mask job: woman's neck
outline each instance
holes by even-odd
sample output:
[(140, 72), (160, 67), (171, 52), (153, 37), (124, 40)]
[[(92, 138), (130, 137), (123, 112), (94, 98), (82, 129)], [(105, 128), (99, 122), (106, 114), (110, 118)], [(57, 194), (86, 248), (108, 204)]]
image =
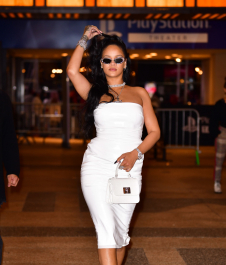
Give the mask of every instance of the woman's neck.
[(107, 81), (109, 86), (114, 85), (124, 84), (122, 83), (124, 82), (122, 78), (121, 77), (119, 78), (107, 78)]

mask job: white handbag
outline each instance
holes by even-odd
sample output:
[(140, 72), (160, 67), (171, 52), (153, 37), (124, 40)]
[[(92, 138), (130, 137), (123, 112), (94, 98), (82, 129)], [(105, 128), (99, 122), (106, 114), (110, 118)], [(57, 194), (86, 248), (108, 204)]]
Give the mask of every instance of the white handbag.
[(140, 202), (140, 197), (139, 193), (140, 189), (138, 180), (134, 178), (133, 179), (129, 173), (127, 178), (118, 178), (118, 169), (120, 165), (120, 163), (116, 166), (115, 177), (109, 179), (108, 182), (106, 196), (106, 202), (112, 204), (136, 203)]

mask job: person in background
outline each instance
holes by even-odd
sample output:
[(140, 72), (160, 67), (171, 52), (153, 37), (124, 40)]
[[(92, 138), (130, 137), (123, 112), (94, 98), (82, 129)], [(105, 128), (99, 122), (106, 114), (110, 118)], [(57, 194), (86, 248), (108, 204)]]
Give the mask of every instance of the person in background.
[(32, 126), (36, 128), (36, 130), (39, 126), (40, 116), (41, 115), (43, 110), (43, 106), (40, 96), (40, 94), (36, 92), (34, 92), (34, 96), (32, 102)]
[(216, 102), (210, 120), (209, 130), (211, 135), (215, 140), (215, 158), (214, 177), (214, 192), (217, 193), (222, 193), (221, 184), (221, 179), (222, 167), (224, 162), (226, 151), (226, 79), (225, 77), (224, 90), (224, 97)]
[[(8, 187), (14, 186), (13, 187), (17, 186), (19, 179), (20, 166), (19, 161), (19, 153), (16, 135), (14, 127), (13, 115), (12, 110), (12, 106), (9, 97), (5, 93), (0, 90), (0, 161), (1, 165), (0, 172), (0, 205), (5, 202), (6, 202), (5, 189), (3, 171), (3, 163), (5, 167), (8, 183)], [(3, 244), (1, 236), (0, 237), (0, 265), (2, 258), (2, 250)]]

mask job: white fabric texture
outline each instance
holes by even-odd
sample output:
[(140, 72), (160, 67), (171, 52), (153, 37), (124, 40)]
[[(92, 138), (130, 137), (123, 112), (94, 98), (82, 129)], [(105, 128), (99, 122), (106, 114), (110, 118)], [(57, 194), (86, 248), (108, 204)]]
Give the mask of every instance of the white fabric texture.
[[(142, 106), (136, 103), (128, 102), (117, 103), (112, 101), (111, 103), (101, 103), (94, 111), (94, 117), (97, 136), (89, 143), (84, 155), (81, 170), (81, 184), (84, 197), (89, 208), (90, 213), (96, 229), (98, 244), (98, 248), (120, 248), (129, 244), (130, 238), (128, 234), (129, 226), (133, 212), (135, 208), (136, 204), (108, 204), (105, 200), (108, 179), (114, 177), (116, 165), (114, 163), (118, 157), (125, 153), (133, 150), (140, 145), (144, 121), (143, 110)], [(131, 176), (137, 178), (139, 181), (141, 191), (141, 182), (142, 178), (141, 173), (143, 163), (143, 159), (137, 160), (130, 172)], [(128, 173), (123, 170), (119, 170), (119, 177), (127, 177)]]

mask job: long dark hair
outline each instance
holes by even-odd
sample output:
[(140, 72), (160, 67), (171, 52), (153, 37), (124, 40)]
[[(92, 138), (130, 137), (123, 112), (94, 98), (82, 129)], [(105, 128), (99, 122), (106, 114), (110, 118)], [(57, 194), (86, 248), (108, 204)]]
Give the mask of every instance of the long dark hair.
[(225, 79), (224, 87), (226, 90), (226, 76)]
[(89, 92), (85, 107), (85, 113), (83, 130), (87, 138), (88, 137), (92, 127), (94, 120), (93, 112), (99, 104), (101, 97), (106, 94), (111, 98), (110, 102), (114, 101), (114, 97), (108, 90), (108, 84), (103, 70), (101, 67), (100, 61), (102, 57), (102, 53), (105, 48), (110, 45), (116, 45), (123, 50), (124, 56), (127, 61), (127, 66), (123, 73), (123, 81), (127, 83), (129, 82), (131, 61), (125, 45), (123, 41), (117, 35), (113, 35), (101, 34), (103, 35), (98, 35), (91, 39), (89, 46), (87, 50), (87, 78), (92, 85), (92, 86)]

